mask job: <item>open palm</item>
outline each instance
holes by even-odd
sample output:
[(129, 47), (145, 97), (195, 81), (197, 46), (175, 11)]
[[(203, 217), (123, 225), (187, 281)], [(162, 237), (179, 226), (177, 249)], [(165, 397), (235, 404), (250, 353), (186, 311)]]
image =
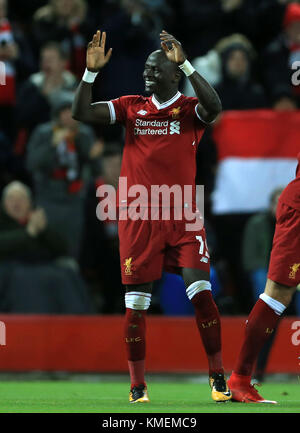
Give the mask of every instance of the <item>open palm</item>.
[(111, 47), (105, 55), (105, 50), (106, 32), (102, 32), (102, 37), (99, 29), (96, 34), (94, 34), (92, 41), (88, 45), (86, 59), (87, 67), (88, 71), (97, 72), (102, 68), (103, 68), (110, 58), (112, 53), (112, 49)]

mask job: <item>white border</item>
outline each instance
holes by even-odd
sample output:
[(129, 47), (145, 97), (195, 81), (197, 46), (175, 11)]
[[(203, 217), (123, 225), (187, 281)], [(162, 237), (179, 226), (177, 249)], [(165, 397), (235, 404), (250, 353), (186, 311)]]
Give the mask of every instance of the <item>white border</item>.
[(171, 99), (163, 103), (162, 104), (158, 102), (154, 95), (152, 95), (152, 101), (154, 105), (155, 105), (158, 110), (165, 108), (171, 105), (177, 100), (181, 97), (182, 93), (178, 91)]

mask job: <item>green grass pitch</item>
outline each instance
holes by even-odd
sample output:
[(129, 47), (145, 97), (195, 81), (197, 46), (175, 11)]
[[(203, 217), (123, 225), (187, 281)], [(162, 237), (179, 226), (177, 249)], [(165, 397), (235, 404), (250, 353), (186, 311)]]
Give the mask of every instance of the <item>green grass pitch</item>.
[(274, 405), (270, 404), (216, 403), (211, 400), (209, 385), (202, 383), (148, 383), (150, 403), (146, 404), (128, 404), (128, 384), (116, 382), (93, 383), (62, 381), (8, 381), (0, 383), (0, 413), (7, 413), (175, 413), (257, 413), (291, 413), (300, 411), (300, 383), (265, 383), (258, 391), (267, 399), (277, 400), (280, 404)]

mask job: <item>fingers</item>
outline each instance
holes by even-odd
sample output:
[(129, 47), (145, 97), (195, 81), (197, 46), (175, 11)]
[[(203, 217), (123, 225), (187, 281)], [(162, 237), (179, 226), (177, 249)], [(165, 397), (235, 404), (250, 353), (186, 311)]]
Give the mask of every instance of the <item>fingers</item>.
[(108, 62), (112, 54), (112, 48), (110, 48), (105, 56), (105, 61)]
[(161, 46), (164, 51), (167, 52), (169, 51), (169, 49), (166, 43), (165, 42), (161, 42)]
[(181, 45), (181, 43), (174, 38), (172, 37), (164, 37), (166, 38), (161, 38), (161, 41), (170, 45), (171, 43), (171, 45), (175, 45), (176, 47), (180, 47)]
[(101, 32), (99, 29), (93, 36), (92, 41), (88, 44), (88, 48), (94, 47), (92, 48), (99, 47), (100, 44)]
[(93, 48), (97, 45), (96, 44), (95, 36), (94, 34), (92, 41), (89, 42), (87, 47), (88, 49)]
[(93, 35), (92, 43), (92, 47), (96, 47), (97, 46), (98, 34), (97, 36), (98, 31), (97, 33)]
[(173, 44), (177, 47), (181, 46), (181, 43), (172, 35), (168, 33), (164, 30), (162, 30), (162, 32), (160, 34), (160, 39), (165, 43)]
[(96, 47), (99, 47), (100, 44), (101, 32), (99, 29), (96, 33)]
[(102, 32), (102, 35), (100, 45), (102, 48), (105, 48), (106, 36), (106, 32)]
[(175, 39), (173, 35), (170, 34), (164, 30), (162, 30), (162, 32), (160, 34), (160, 38), (165, 40), (166, 39)]
[(106, 38), (106, 32), (102, 32), (102, 35), (100, 30), (98, 30), (93, 36), (92, 40), (90, 43), (89, 41), (88, 48), (94, 47), (92, 48), (100, 47), (104, 49), (105, 48)]
[[(88, 43), (88, 49), (93, 48), (100, 48), (100, 50), (95, 50), (101, 52), (102, 57), (105, 53), (106, 33), (107, 32), (102, 32), (102, 35), (100, 30), (98, 30), (93, 36), (92, 41)], [(112, 54), (112, 48), (110, 48), (104, 57), (104, 64), (108, 62)]]

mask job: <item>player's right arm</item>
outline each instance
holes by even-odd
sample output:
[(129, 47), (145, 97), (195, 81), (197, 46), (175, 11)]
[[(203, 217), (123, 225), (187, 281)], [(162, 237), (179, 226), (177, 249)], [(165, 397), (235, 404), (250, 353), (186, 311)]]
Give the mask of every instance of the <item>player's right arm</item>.
[[(110, 124), (111, 118), (108, 103), (104, 102), (102, 103), (92, 104), (92, 88), (93, 82), (88, 82), (83, 79), (80, 83), (76, 91), (74, 100), (72, 106), (72, 114), (73, 118), (79, 121), (90, 123)], [(105, 49), (106, 33), (102, 31), (102, 37), (99, 29), (96, 34), (95, 33), (92, 40), (88, 45), (86, 59), (86, 67), (89, 72), (93, 73), (97, 73), (106, 65), (110, 58), (112, 53), (111, 47), (105, 55)]]

